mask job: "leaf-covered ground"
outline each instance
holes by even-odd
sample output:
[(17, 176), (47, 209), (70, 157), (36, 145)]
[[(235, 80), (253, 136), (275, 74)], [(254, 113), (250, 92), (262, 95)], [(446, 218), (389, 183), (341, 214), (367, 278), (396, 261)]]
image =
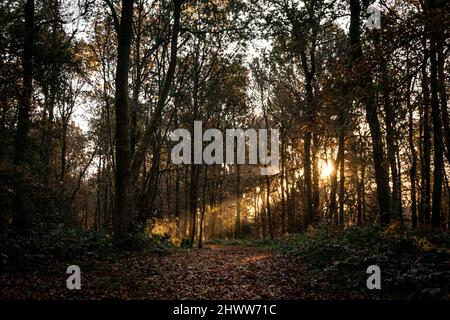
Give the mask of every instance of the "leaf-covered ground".
[[(433, 230), (409, 230), (395, 223), (388, 227), (371, 226), (338, 230), (326, 227), (312, 230), (303, 234), (295, 234), (272, 241), (254, 240), (211, 241), (206, 249), (185, 249), (169, 245), (168, 239), (148, 237), (139, 243), (147, 250), (122, 251), (114, 248), (102, 239), (87, 237), (84, 242), (75, 241), (79, 233), (71, 233), (64, 237), (37, 240), (29, 245), (9, 239), (9, 245), (2, 251), (8, 262), (0, 272), (0, 299), (213, 299), (393, 299), (412, 300), (435, 299), (450, 300), (450, 236), (446, 233)], [(79, 265), (82, 273), (82, 290), (67, 290), (66, 285), (66, 267), (72, 264)], [(367, 276), (366, 269), (373, 264), (381, 268), (381, 290), (369, 290), (366, 285)]]
[(5, 299), (100, 299), (107, 298), (130, 299), (300, 299), (305, 297), (306, 267), (295, 257), (273, 252), (266, 248), (258, 247), (226, 246), (213, 245), (205, 249), (179, 250), (165, 256), (159, 256), (148, 254), (132, 254), (104, 260), (93, 266), (80, 264), (82, 275), (82, 290), (66, 290), (66, 265), (50, 266), (46, 272), (27, 272), (21, 273), (9, 272), (0, 275), (0, 298)]

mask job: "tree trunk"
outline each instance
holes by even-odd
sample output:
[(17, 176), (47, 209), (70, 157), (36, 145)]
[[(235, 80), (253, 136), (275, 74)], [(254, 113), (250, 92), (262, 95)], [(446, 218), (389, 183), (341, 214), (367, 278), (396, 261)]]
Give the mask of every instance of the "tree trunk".
[[(261, 223), (261, 230), (262, 238), (265, 239), (266, 239), (267, 235), (267, 221), (266, 198), (265, 193), (266, 195), (265, 188), (262, 187), (261, 190), (261, 206), (260, 210), (261, 214), (260, 213)], [(264, 182), (262, 180), (260, 184), (263, 185)]]
[(422, 121), (423, 127), (422, 152), (421, 163), (421, 196), (419, 218), (419, 222), (423, 224), (429, 224), (430, 220), (431, 198), (431, 183), (430, 178), (431, 174), (430, 171), (431, 153), (430, 149), (431, 141), (431, 130), (429, 120), (429, 91), (427, 71), (428, 52), (426, 46), (426, 38), (424, 35), (423, 39), (424, 61), (421, 68), (422, 76), (422, 95), (423, 117)]
[(189, 216), (188, 212), (189, 204), (189, 195), (188, 197), (189, 191), (188, 192), (189, 186), (189, 178), (190, 166), (185, 166), (184, 175), (184, 197), (185, 201), (184, 206), (183, 221), (181, 234), (182, 234), (181, 240), (185, 239), (187, 234), (189, 221)]
[(114, 231), (116, 239), (123, 239), (130, 230), (133, 218), (134, 211), (133, 206), (133, 190), (131, 178), (131, 150), (130, 139), (129, 116), (128, 85), (128, 76), (130, 61), (130, 51), (132, 32), (133, 4), (134, 0), (122, 0), (122, 8), (119, 32), (118, 37), (117, 62), (115, 84), (115, 102), (116, 124), (116, 169), (115, 208)]
[[(372, 150), (377, 190), (377, 195), (380, 223), (385, 224), (389, 223), (391, 216), (391, 206), (389, 180), (387, 170), (384, 164), (385, 160), (382, 135), (375, 102), (371, 75), (367, 72), (356, 81), (360, 81), (362, 87), (368, 95), (363, 100), (366, 111), (366, 120), (369, 126), (372, 142)], [(351, 58), (352, 58), (353, 67), (357, 67), (358, 63), (363, 57), (361, 42), (360, 17), (361, 11), (361, 6), (359, 0), (350, 0), (350, 9), (351, 11), (349, 37), (352, 50)]]
[(137, 122), (139, 103), (139, 94), (141, 89), (142, 79), (142, 75), (141, 71), (142, 67), (141, 63), (141, 55), (140, 57), (141, 49), (142, 26), (143, 4), (139, 3), (137, 11), (137, 25), (135, 26), (136, 30), (136, 38), (134, 44), (134, 60), (135, 58), (134, 73), (131, 110), (130, 133), (130, 145), (132, 154), (134, 154), (136, 146), (138, 139), (138, 126)]
[[(310, 128), (307, 128), (304, 134), (304, 173), (306, 198), (305, 199), (305, 205), (304, 224), (305, 230), (313, 222), (314, 210), (313, 185), (312, 176), (312, 168), (311, 153), (312, 133)], [(313, 121), (314, 117), (314, 95), (312, 83), (315, 73), (314, 51), (312, 51), (310, 64), (312, 65), (308, 67), (305, 49), (303, 47), (300, 52), (301, 62), (305, 80), (306, 106), (306, 112), (310, 125)]]
[[(411, 192), (410, 190), (411, 198), (411, 220), (412, 228), (417, 228), (417, 210), (416, 187), (417, 161), (417, 154), (415, 149), (414, 136), (413, 110), (411, 104), (410, 97), (411, 83), (407, 83), (407, 91), (406, 95), (407, 99), (407, 106), (409, 113), (409, 133), (408, 137), (411, 154), (412, 161), (410, 169), (410, 176)], [(408, 71), (409, 74), (409, 68)]]
[(268, 175), (265, 176), (266, 186), (266, 200), (267, 220), (269, 235), (271, 240), (275, 239), (274, 238), (274, 234), (272, 216), (270, 202), (270, 179)]
[(179, 170), (176, 170), (175, 192), (175, 213), (174, 211), (175, 219), (176, 229), (175, 233), (177, 238), (182, 239), (181, 233), (180, 222), (181, 217), (180, 216), (180, 174)]
[(313, 213), (312, 185), (311, 172), (311, 132), (306, 132), (304, 135), (304, 168), (305, 190), (305, 206), (304, 221), (304, 225), (305, 231), (309, 225), (312, 221)]
[(432, 32), (430, 42), (430, 59), (431, 93), (431, 105), (433, 129), (434, 155), (433, 193), (432, 198), (432, 211), (431, 222), (434, 227), (440, 227), (440, 215), (442, 195), (443, 167), (443, 151), (442, 128), (440, 108), (438, 94), (438, 80), (437, 57), (437, 50), (436, 45), (437, 39), (436, 32)]
[(288, 178), (286, 174), (286, 155), (284, 134), (282, 132), (281, 139), (281, 170), (280, 179), (281, 201), (281, 216), (282, 220), (281, 225), (281, 229), (282, 235), (285, 235), (286, 231), (286, 194), (287, 184)]
[(29, 127), (31, 103), (33, 87), (32, 88), (33, 68), (32, 59), (33, 55), (34, 21), (34, 0), (27, 0), (24, 7), (24, 12), (25, 18), (23, 54), (22, 67), (23, 89), (20, 99), (18, 111), (17, 134), (16, 132), (15, 147), (14, 162), (16, 165), (20, 165), (24, 162), (27, 138)]
[(241, 180), (240, 173), (240, 168), (239, 164), (236, 164), (236, 213), (235, 234), (235, 238), (240, 238), (241, 234), (241, 196), (240, 183), (241, 185), (240, 178)]
[[(15, 166), (19, 166), (23, 165), (28, 141), (28, 136), (31, 104), (33, 89), (32, 81), (33, 77), (33, 66), (32, 59), (33, 55), (34, 21), (34, 0), (27, 0), (24, 7), (25, 22), (24, 31), (24, 36), (22, 68), (22, 74), (23, 86), (18, 108), (18, 115), (17, 130), (15, 139), (14, 162)], [(23, 185), (20, 170), (16, 170), (17, 181), (16, 184), (15, 208), (16, 206), (15, 215), (13, 221), (14, 227), (18, 233), (26, 231), (27, 227), (28, 213), (24, 205), (23, 196), (24, 192), (22, 191)]]
[(339, 144), (342, 148), (341, 153), (339, 159), (339, 224), (341, 228), (344, 228), (344, 212), (345, 190), (345, 140), (345, 136), (342, 129), (341, 131), (340, 129), (339, 140)]
[(335, 224), (338, 225), (337, 204), (337, 200), (336, 196), (338, 187), (338, 167), (341, 162), (341, 158), (343, 158), (345, 149), (345, 127), (344, 129), (345, 123), (343, 114), (343, 110), (339, 110), (338, 121), (339, 125), (338, 126), (338, 148), (336, 157), (333, 161), (332, 165), (333, 169), (331, 176), (331, 184), (330, 199), (328, 217), (330, 224), (334, 220)]
[(197, 222), (196, 224), (197, 216), (197, 199), (198, 187), (199, 169), (199, 165), (195, 164), (191, 164), (190, 187), (189, 205), (190, 215), (190, 228), (191, 226), (190, 235), (190, 241), (193, 246), (196, 237), (197, 229)]
[(49, 188), (49, 182), (51, 171), (51, 160), (53, 149), (53, 136), (54, 114), (56, 84), (56, 79), (51, 79), (52, 83), (50, 85), (49, 91), (46, 95), (45, 101), (45, 105), (43, 114), (43, 126), (44, 124), (42, 142), (41, 164), (42, 168), (41, 175), (41, 180), (43, 184), (46, 188)]
[(395, 120), (395, 116), (393, 107), (391, 102), (388, 76), (387, 75), (388, 71), (382, 73), (383, 95), (385, 115), (386, 134), (387, 156), (389, 164), (391, 170), (392, 182), (393, 189), (392, 190), (392, 215), (396, 218), (400, 218), (402, 212), (398, 212), (399, 205), (400, 199), (399, 180), (399, 176), (397, 168), (396, 149), (396, 140), (394, 126)]
[(450, 162), (450, 122), (449, 115), (447, 107), (447, 96), (445, 78), (445, 56), (443, 51), (443, 47), (445, 43), (442, 35), (438, 35), (438, 46), (437, 50), (438, 58), (438, 85), (440, 100), (441, 109), (442, 115), (442, 119), (445, 136), (445, 144), (446, 150), (445, 154), (447, 158), (448, 162)]
[(313, 139), (313, 151), (312, 158), (313, 166), (312, 164), (313, 170), (313, 217), (312, 222), (316, 221), (319, 222), (321, 217), (320, 202), (320, 184), (319, 186), (320, 171), (318, 166), (319, 146), (319, 141), (318, 134), (314, 131), (312, 141)]
[(204, 223), (204, 219), (206, 207), (206, 189), (207, 183), (208, 167), (206, 164), (204, 167), (204, 177), (202, 195), (202, 208), (200, 217), (199, 236), (198, 244), (198, 248), (202, 248), (203, 227)]
[(357, 200), (357, 208), (356, 223), (359, 227), (362, 223), (362, 189), (361, 185), (362, 185), (360, 177), (359, 170), (358, 170), (356, 174), (356, 186), (357, 190), (356, 194)]
[(137, 148), (133, 158), (132, 167), (133, 180), (135, 180), (142, 164), (144, 160), (146, 151), (151, 142), (154, 133), (160, 123), (163, 110), (167, 100), (174, 76), (177, 62), (178, 42), (178, 37), (180, 29), (181, 6), (184, 0), (173, 0), (174, 8), (173, 18), (174, 22), (172, 30), (170, 58), (169, 64), (163, 85), (160, 91), (157, 104), (152, 118), (150, 122), (143, 132), (143, 137), (141, 142)]
[(365, 181), (365, 176), (366, 168), (364, 164), (363, 164), (361, 168), (361, 190), (362, 200), (361, 198), (362, 204), (362, 221), (366, 222), (366, 204)]

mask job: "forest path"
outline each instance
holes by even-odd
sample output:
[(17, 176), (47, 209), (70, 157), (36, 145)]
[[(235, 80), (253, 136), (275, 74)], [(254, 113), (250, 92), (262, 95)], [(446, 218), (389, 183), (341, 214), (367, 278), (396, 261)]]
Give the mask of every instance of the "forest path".
[(290, 299), (302, 297), (301, 277), (305, 275), (305, 270), (303, 265), (291, 257), (274, 253), (266, 248), (255, 247), (223, 246), (214, 245), (203, 249), (177, 253), (161, 258), (160, 271), (155, 277), (155, 285), (158, 281), (161, 285), (157, 285), (151, 296), (157, 298), (182, 299)]
[(110, 258), (90, 266), (80, 263), (81, 273), (81, 290), (67, 290), (65, 281), (69, 275), (65, 273), (67, 266), (55, 265), (45, 272), (8, 273), (0, 275), (0, 297), (18, 299), (102, 299), (106, 298), (133, 299), (297, 299), (304, 297), (306, 291), (301, 287), (306, 281), (305, 266), (294, 257), (275, 253), (264, 247), (218, 246), (214, 245), (202, 249), (180, 250), (164, 256), (145, 254), (131, 254), (117, 258)]

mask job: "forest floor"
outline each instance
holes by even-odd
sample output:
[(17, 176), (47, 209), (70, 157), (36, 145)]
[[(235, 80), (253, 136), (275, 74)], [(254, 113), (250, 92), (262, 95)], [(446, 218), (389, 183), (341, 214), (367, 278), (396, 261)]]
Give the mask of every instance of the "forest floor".
[(305, 265), (294, 257), (274, 252), (264, 247), (252, 247), (211, 245), (201, 249), (177, 250), (164, 256), (145, 253), (125, 255), (118, 258), (109, 258), (90, 265), (80, 264), (81, 272), (81, 290), (67, 290), (65, 281), (69, 275), (65, 274), (67, 265), (51, 266), (44, 272), (5, 273), (0, 275), (0, 298), (7, 299), (102, 299), (106, 298), (119, 299), (300, 299), (305, 297), (304, 283), (307, 276)]
[[(450, 300), (450, 237), (447, 233), (430, 230), (409, 230), (401, 226), (393, 224), (386, 228), (375, 226), (352, 228), (342, 231), (328, 228), (312, 229), (308, 233), (292, 235), (275, 240), (214, 240), (202, 249), (177, 247), (173, 244), (169, 245), (166, 238), (146, 238), (145, 249), (130, 251), (114, 249), (109, 242), (97, 237), (77, 232), (70, 232), (33, 241), (17, 240), (6, 237), (7, 242), (0, 256), (9, 263), (0, 268), (0, 299), (215, 299), (233, 300), (248, 299), (311, 299), (327, 300), (332, 299), (437, 299)], [(68, 290), (66, 285), (68, 265), (78, 265), (81, 270), (81, 290)], [(366, 285), (368, 277), (367, 267), (377, 265), (381, 270), (381, 290), (369, 290)]]

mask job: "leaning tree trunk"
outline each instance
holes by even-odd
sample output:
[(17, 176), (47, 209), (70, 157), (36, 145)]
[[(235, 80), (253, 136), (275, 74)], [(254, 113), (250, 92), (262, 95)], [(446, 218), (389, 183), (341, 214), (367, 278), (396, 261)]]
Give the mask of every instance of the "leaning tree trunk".
[(157, 104), (152, 118), (142, 134), (143, 137), (141, 143), (136, 148), (132, 164), (132, 169), (133, 181), (137, 178), (139, 171), (144, 160), (147, 149), (150, 144), (154, 134), (160, 123), (163, 111), (166, 104), (175, 74), (176, 65), (177, 63), (178, 41), (178, 37), (180, 29), (181, 9), (184, 0), (173, 0), (174, 9), (173, 16), (173, 25), (171, 39), (169, 64), (168, 66), (166, 75), (160, 91)]

